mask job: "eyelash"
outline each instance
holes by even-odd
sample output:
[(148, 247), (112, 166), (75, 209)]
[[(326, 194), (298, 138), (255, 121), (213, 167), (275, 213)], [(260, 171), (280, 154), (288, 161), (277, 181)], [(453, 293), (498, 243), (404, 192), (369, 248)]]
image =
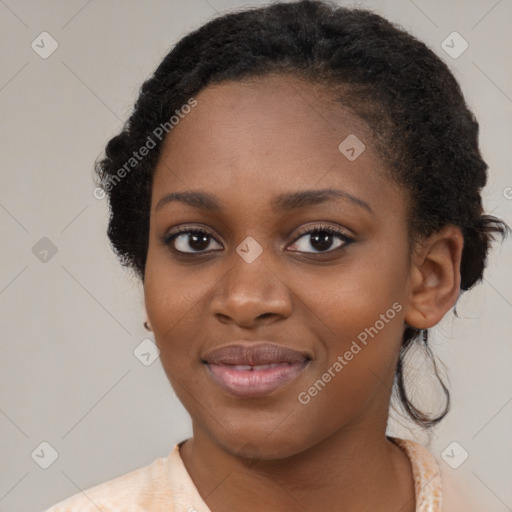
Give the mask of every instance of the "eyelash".
[[(355, 240), (342, 232), (342, 231), (330, 226), (319, 224), (321, 225), (300, 229), (292, 243), (293, 244), (298, 241), (303, 236), (307, 234), (311, 234), (327, 232), (340, 238), (344, 242), (341, 246), (321, 252), (305, 253), (308, 254), (326, 254), (343, 249)], [(219, 243), (211, 233), (206, 228), (190, 227), (185, 226), (181, 230), (165, 235), (161, 239), (162, 243), (170, 247), (176, 253), (187, 257), (190, 256), (205, 254), (210, 251), (186, 252), (180, 251), (174, 248), (172, 244), (175, 238), (180, 235), (194, 233), (207, 235)]]

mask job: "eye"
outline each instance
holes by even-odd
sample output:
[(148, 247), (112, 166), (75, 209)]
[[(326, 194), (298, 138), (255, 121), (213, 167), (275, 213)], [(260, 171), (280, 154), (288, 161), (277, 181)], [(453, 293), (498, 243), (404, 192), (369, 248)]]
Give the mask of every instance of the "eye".
[(167, 235), (162, 238), (162, 242), (170, 247), (177, 252), (180, 253), (192, 254), (205, 252), (208, 248), (212, 240), (215, 240), (209, 232), (200, 228), (188, 227)]
[[(305, 252), (322, 253), (329, 252), (352, 243), (354, 240), (345, 234), (340, 230), (330, 226), (319, 225), (311, 228), (303, 228), (298, 235), (291, 247), (300, 252)], [(195, 227), (185, 227), (166, 235), (162, 238), (162, 242), (166, 245), (171, 247), (175, 252), (186, 254), (199, 254), (208, 252), (211, 241), (215, 241), (222, 249), (222, 247), (208, 231), (204, 229)], [(333, 243), (337, 238), (338, 243), (333, 248)], [(315, 251), (308, 251), (308, 246), (313, 248)], [(301, 238), (305, 238), (304, 242), (300, 243)], [(307, 241), (306, 235), (311, 238)]]
[[(298, 252), (311, 252), (315, 253), (315, 251), (308, 251), (307, 248), (311, 247), (316, 250), (317, 253), (332, 252), (336, 249), (346, 246), (355, 241), (339, 230), (330, 226), (319, 225), (312, 228), (307, 228), (300, 231), (299, 236), (292, 245), (291, 247), (299, 247)], [(333, 247), (333, 241), (337, 238), (339, 243)], [(297, 243), (302, 238), (306, 239), (301, 243)], [(306, 235), (310, 237), (308, 242)]]

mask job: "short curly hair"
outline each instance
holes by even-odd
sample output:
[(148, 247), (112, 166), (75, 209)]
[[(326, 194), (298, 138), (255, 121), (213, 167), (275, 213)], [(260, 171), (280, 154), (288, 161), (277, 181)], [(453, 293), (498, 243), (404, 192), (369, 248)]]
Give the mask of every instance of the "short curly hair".
[[(170, 119), (199, 92), (210, 84), (256, 78), (276, 73), (292, 76), (327, 87), (338, 102), (364, 120), (375, 137), (374, 142), (392, 178), (408, 192), (409, 208), (408, 216), (409, 242), (432, 234), (447, 224), (459, 226), (464, 238), (461, 266), (461, 291), (467, 291), (482, 279), (491, 240), (499, 233), (503, 240), (511, 228), (499, 218), (484, 214), (480, 193), (486, 183), (488, 166), (480, 154), (478, 143), (479, 124), (466, 104), (461, 88), (445, 63), (424, 44), (397, 25), (366, 9), (340, 7), (328, 1), (301, 0), (232, 12), (217, 17), (182, 38), (165, 57), (154, 73), (142, 86), (132, 113), (120, 132), (107, 143), (104, 158), (95, 162), (96, 184), (108, 194), (110, 213), (107, 235), (122, 265), (133, 270), (143, 283), (148, 245), (152, 179), (166, 132), (171, 131)], [(445, 417), (450, 407), (450, 393), (434, 368), (446, 396), (446, 407), (440, 415), (434, 418), (415, 407), (406, 392), (404, 382), (404, 358), (413, 341), (419, 339), (431, 357), (427, 331), (405, 325), (393, 388), (409, 418), (427, 430)], [(152, 146), (142, 159), (136, 152), (151, 140)]]

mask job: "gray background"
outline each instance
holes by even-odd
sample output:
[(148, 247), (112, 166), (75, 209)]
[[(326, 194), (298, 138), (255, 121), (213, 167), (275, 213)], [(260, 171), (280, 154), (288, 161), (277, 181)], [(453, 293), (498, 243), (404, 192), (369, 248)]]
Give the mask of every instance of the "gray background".
[[(147, 367), (132, 353), (148, 334), (143, 328), (144, 313), (142, 287), (119, 266), (106, 239), (107, 203), (93, 196), (92, 166), (108, 139), (118, 131), (131, 109), (139, 87), (175, 42), (216, 14), (237, 7), (267, 3), (229, 0), (143, 1), (56, 0), (46, 1), (0, 0), (0, 143), (1, 187), (0, 318), (2, 333), (0, 367), (0, 511), (37, 512), (77, 492), (150, 463), (154, 458), (167, 455), (174, 444), (190, 435), (190, 420), (171, 390), (158, 359)], [(512, 244), (510, 239), (492, 251), (484, 282), (458, 301), (459, 320), (450, 312), (431, 334), (433, 351), (446, 364), (454, 408), (432, 437), (431, 451), (438, 457), (455, 440), (469, 453), (469, 458), (455, 471), (483, 496), (489, 511), (511, 510), (512, 410), (511, 362)], [(447, 1), (406, 0), (338, 3), (368, 7), (398, 23), (428, 44), (452, 69), (481, 125), (481, 149), (490, 167), (489, 182), (483, 193), (486, 210), (512, 223), (511, 125), (512, 121), (512, 42), (510, 27), (512, 4), (510, 0)], [(398, 416), (390, 422), (389, 433), (428, 443), (428, 438)], [(454, 59), (443, 50), (441, 42), (455, 30), (470, 44), (465, 53)], [(30, 47), (43, 30), (49, 32), (60, 46), (45, 60)], [(422, 384), (421, 360), (412, 368), (417, 400), (430, 401), (429, 382)], [(39, 447), (44, 440), (58, 452), (58, 459), (46, 470), (39, 466), (50, 452)], [(58, 250), (55, 255), (33, 254), (46, 236)]]

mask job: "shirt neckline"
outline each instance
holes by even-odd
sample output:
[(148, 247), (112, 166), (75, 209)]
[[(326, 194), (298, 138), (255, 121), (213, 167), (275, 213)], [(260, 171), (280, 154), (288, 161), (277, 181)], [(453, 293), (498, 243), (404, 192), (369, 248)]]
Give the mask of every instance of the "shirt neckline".
[[(410, 461), (414, 483), (416, 504), (415, 512), (441, 512), (442, 492), (440, 469), (436, 459), (425, 447), (415, 441), (389, 436), (385, 436), (392, 442), (402, 449)], [(186, 510), (194, 509), (198, 512), (212, 512), (202, 498), (185, 466), (179, 450), (186, 441), (186, 439), (175, 445), (172, 451), (169, 455), (170, 471), (171, 482), (179, 482), (177, 490), (176, 503), (181, 505)]]
[(409, 459), (411, 465), (414, 482), (416, 505), (415, 512), (441, 512), (442, 496), (442, 489), (440, 469), (437, 461), (433, 454), (425, 447), (417, 442), (412, 440), (389, 436), (386, 436), (393, 442), (403, 450)]

